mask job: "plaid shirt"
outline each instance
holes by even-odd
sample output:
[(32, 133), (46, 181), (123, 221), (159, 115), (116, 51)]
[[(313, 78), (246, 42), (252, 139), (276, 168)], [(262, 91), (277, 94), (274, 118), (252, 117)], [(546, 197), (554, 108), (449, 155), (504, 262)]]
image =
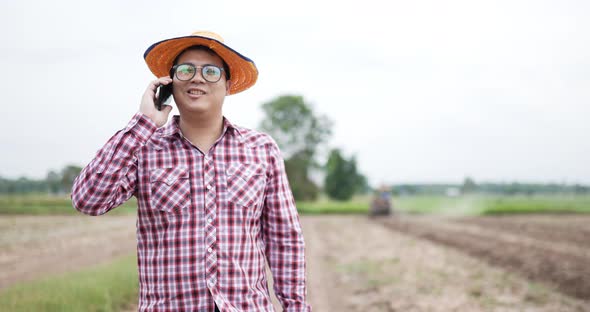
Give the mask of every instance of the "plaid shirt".
[(114, 135), (76, 179), (72, 191), (73, 207), (87, 215), (102, 215), (135, 195), (138, 200), (137, 243), (140, 294), (139, 311), (214, 311), (215, 304), (223, 311), (274, 311), (269, 294), (265, 267), (267, 259), (273, 275), (275, 292), (285, 311), (312, 311), (306, 300), (304, 244), (298, 216), (279, 149), (270, 136), (233, 125), (224, 117), (222, 135), (205, 155), (183, 137), (178, 124), (180, 116), (175, 116), (166, 126), (159, 128), (145, 115), (137, 113), (125, 128)]

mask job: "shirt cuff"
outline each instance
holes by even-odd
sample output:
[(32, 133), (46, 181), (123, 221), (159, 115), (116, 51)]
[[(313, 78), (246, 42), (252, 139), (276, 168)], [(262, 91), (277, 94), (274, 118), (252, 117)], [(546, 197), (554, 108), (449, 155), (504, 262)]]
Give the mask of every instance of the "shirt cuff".
[(137, 112), (132, 118), (131, 120), (125, 128), (125, 131), (130, 132), (139, 140), (142, 142), (146, 142), (153, 134), (157, 129), (157, 125), (149, 118), (145, 115), (139, 112)]

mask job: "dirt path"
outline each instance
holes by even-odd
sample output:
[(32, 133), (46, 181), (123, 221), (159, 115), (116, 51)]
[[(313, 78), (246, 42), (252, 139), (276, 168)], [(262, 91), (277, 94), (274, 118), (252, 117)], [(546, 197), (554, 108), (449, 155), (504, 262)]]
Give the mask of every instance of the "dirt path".
[(134, 253), (136, 249), (135, 232), (135, 216), (106, 216), (98, 217), (76, 216), (1, 216), (0, 221), (0, 289), (8, 286), (18, 281), (32, 280), (52, 274), (63, 272), (108, 261), (118, 256)]

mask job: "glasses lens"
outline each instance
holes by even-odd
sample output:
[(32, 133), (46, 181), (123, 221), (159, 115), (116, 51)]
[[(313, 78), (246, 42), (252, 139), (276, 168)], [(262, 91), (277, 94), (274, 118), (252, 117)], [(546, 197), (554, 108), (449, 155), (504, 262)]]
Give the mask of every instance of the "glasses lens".
[(195, 75), (196, 69), (193, 65), (187, 64), (182, 64), (177, 67), (176, 72), (176, 76), (179, 80), (183, 80), (184, 81), (192, 79)]
[(221, 69), (215, 66), (211, 65), (207, 65), (203, 67), (202, 72), (203, 78), (209, 82), (216, 82), (220, 80), (221, 76)]

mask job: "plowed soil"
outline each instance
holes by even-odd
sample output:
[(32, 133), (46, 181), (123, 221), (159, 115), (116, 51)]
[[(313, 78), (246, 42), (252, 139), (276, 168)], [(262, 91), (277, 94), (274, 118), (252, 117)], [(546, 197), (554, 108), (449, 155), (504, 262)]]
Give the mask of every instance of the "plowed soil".
[[(363, 216), (302, 216), (301, 220), (306, 241), (309, 299), (315, 311), (590, 311), (590, 302), (587, 297), (588, 269), (583, 264), (589, 264), (587, 241), (577, 234), (586, 235), (585, 225), (589, 220), (566, 216), (540, 217), (448, 219), (412, 217), (398, 217), (374, 220)], [(31, 280), (51, 274), (82, 268), (135, 252), (135, 216), (76, 217), (66, 216), (39, 217), (3, 216), (0, 220), (0, 289), (22, 280)]]
[(134, 253), (136, 249), (135, 230), (135, 216), (103, 216), (99, 217), (79, 216), (0, 216), (0, 290), (16, 282), (37, 279), (46, 276), (110, 261), (114, 258)]
[(378, 221), (391, 229), (455, 248), (492, 264), (523, 275), (533, 281), (551, 284), (567, 295), (586, 300), (590, 300), (590, 216), (578, 215), (551, 215), (533, 216), (520, 216), (455, 218), (405, 217), (390, 218)]
[[(524, 243), (517, 244), (521, 251), (506, 245), (493, 243), (501, 238), (489, 238), (500, 235), (504, 242), (514, 238), (518, 242), (519, 237), (504, 237), (501, 231), (491, 229), (473, 239), (479, 228), (465, 220), (412, 217), (403, 218), (369, 219), (359, 216), (303, 217), (304, 230), (308, 247), (310, 295), (315, 311), (590, 311), (590, 301), (581, 295), (586, 292), (583, 288), (565, 286), (575, 297), (560, 292), (561, 282), (546, 278), (532, 280), (514, 266), (495, 265), (501, 263), (487, 260), (483, 252), (490, 248), (499, 252), (493, 254), (527, 254), (523, 247), (537, 240), (528, 240)], [(576, 265), (566, 275), (573, 280), (580, 281), (573, 270), (586, 270), (581, 264), (588, 251), (580, 246), (556, 244), (563, 247), (554, 253), (549, 250), (549, 257), (561, 257), (561, 253), (572, 252), (567, 265)], [(539, 271), (548, 261), (527, 256), (521, 259), (523, 268), (528, 264)], [(546, 246), (532, 246), (533, 250), (546, 252)], [(561, 275), (553, 273), (552, 277), (560, 280)], [(584, 222), (566, 221), (584, 226)], [(463, 225), (463, 220), (469, 224), (469, 229)], [(453, 245), (446, 242), (461, 242)]]

